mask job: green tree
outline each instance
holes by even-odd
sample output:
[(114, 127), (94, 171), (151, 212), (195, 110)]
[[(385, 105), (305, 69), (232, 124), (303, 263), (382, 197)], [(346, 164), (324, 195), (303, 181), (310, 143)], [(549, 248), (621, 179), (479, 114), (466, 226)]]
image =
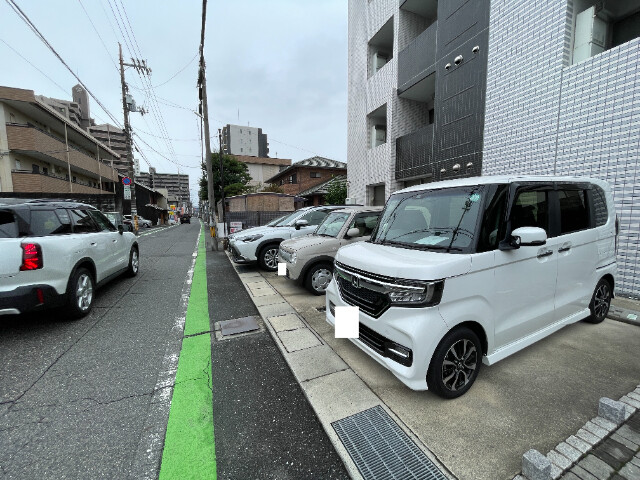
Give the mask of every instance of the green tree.
[(284, 193), (284, 189), (280, 186), (276, 184), (272, 183), (262, 189), (261, 191), (265, 192)]
[[(251, 179), (247, 165), (237, 160), (232, 156), (223, 154), (223, 161), (225, 192), (225, 197), (237, 195), (250, 191), (251, 187), (248, 184)], [(212, 153), (212, 168), (215, 200), (216, 204), (221, 198), (220, 165), (218, 153)], [(203, 162), (202, 167), (202, 176), (199, 183), (200, 187), (199, 195), (201, 200), (207, 200), (208, 196), (208, 190), (206, 171), (206, 166)]]
[(344, 205), (347, 197), (347, 182), (343, 179), (333, 179), (327, 186), (327, 193), (325, 198), (325, 202), (330, 205)]

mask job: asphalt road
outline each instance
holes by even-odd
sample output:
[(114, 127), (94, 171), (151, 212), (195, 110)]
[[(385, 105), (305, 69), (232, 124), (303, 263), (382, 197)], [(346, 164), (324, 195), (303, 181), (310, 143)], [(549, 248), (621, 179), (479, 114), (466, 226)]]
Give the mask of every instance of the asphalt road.
[(62, 313), (0, 318), (0, 479), (128, 478), (148, 415), (151, 398), (166, 349), (167, 333), (179, 313), (181, 293), (200, 227), (198, 222), (168, 228), (141, 231), (144, 235), (139, 238), (141, 262), (139, 275), (132, 279), (121, 277), (99, 290), (92, 314), (78, 321), (67, 321)]

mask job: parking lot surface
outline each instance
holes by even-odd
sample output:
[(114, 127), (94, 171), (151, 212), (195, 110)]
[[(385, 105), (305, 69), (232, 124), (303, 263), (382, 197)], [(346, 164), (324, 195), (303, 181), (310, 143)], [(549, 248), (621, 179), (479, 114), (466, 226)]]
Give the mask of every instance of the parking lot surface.
[[(468, 393), (456, 400), (444, 400), (429, 392), (413, 392), (346, 339), (335, 339), (333, 329), (324, 319), (324, 296), (316, 297), (290, 281), (273, 273), (262, 272), (262, 276), (295, 310), (326, 345), (338, 354), (348, 367), (327, 376), (346, 376), (350, 370), (365, 383), (375, 397), (395, 415), (401, 424), (456, 477), (462, 479), (510, 479), (520, 471), (523, 453), (533, 448), (545, 453), (575, 432), (596, 415), (600, 397), (618, 398), (633, 390), (640, 381), (640, 358), (634, 354), (640, 347), (640, 331), (637, 326), (608, 319), (598, 325), (579, 323), (568, 326), (547, 338), (491, 367), (483, 366), (476, 382)], [(313, 403), (331, 401), (330, 396), (317, 395), (315, 399), (308, 388), (307, 395), (316, 411), (332, 407)], [(307, 355), (313, 355), (320, 349), (309, 349)]]

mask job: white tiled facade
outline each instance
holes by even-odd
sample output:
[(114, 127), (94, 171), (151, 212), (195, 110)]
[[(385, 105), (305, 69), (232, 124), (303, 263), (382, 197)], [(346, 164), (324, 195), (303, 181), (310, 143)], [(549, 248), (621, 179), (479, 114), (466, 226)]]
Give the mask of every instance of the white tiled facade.
[(585, 175), (605, 179), (613, 186), (616, 208), (620, 221), (617, 292), (640, 297), (640, 169), (638, 165), (640, 146), (640, 39), (636, 39), (571, 66), (573, 1), (541, 0), (532, 9), (530, 3), (517, 0), (495, 0), (491, 2), (483, 162), (482, 174), (512, 173)]

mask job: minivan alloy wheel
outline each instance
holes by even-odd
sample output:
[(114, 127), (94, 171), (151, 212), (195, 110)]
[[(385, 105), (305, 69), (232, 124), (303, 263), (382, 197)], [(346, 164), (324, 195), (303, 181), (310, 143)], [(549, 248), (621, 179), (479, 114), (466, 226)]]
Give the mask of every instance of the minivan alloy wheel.
[(594, 299), (594, 312), (597, 317), (602, 317), (606, 316), (609, 308), (610, 300), (610, 293), (608, 284), (602, 282), (598, 287), (595, 292)]
[(76, 286), (76, 302), (79, 310), (84, 311), (88, 310), (91, 306), (93, 295), (93, 288), (92, 281), (88, 273), (82, 273), (78, 278)]
[(264, 250), (262, 255), (264, 264), (267, 269), (273, 270), (277, 270), (278, 260), (278, 247), (269, 247)]
[(461, 339), (452, 345), (448, 351), (442, 364), (442, 382), (450, 391), (456, 391), (466, 386), (470, 381), (476, 368), (478, 351), (472, 341), (466, 339)]

